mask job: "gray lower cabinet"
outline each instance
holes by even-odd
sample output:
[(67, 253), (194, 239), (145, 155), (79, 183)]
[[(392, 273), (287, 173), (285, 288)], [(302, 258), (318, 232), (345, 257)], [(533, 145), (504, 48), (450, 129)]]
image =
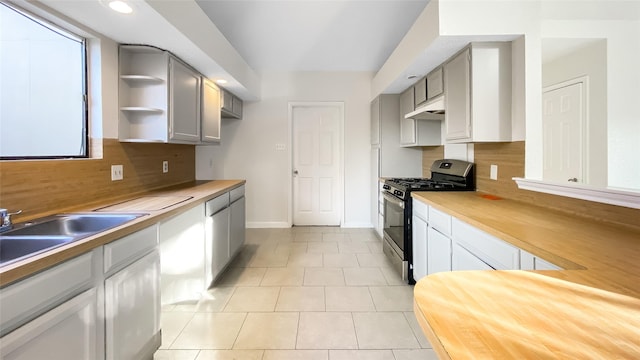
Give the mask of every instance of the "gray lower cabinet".
[(230, 219), (229, 198), (229, 194), (226, 193), (211, 200), (206, 203), (206, 223), (205, 227), (206, 235), (205, 243), (213, 249), (211, 253), (210, 274), (212, 282), (219, 276), (226, 266), (229, 259), (229, 223)]
[(229, 253), (231, 258), (236, 255), (241, 248), (245, 241), (245, 231), (246, 227), (245, 220), (245, 207), (244, 186), (239, 188), (232, 190), (230, 194), (230, 223), (229, 246)]
[(210, 262), (211, 280), (215, 281), (228, 265), (233, 258), (240, 250), (244, 244), (245, 240), (245, 199), (244, 195), (245, 187), (241, 186), (211, 200), (206, 203), (206, 241), (207, 247), (211, 248), (211, 255), (207, 256)]

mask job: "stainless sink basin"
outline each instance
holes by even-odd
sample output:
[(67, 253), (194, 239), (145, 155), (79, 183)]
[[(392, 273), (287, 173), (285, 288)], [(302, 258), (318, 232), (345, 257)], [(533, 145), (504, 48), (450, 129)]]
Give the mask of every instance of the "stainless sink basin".
[(74, 240), (74, 238), (70, 236), (0, 236), (0, 266), (12, 261), (17, 260), (28, 255), (32, 256), (42, 252), (70, 242)]
[(54, 215), (28, 222), (14, 225), (13, 229), (0, 234), (0, 267), (23, 258), (37, 254), (71, 242), (76, 241), (121, 225), (146, 214), (142, 213), (129, 213), (125, 214), (119, 213), (72, 213)]
[(4, 235), (57, 235), (74, 236), (89, 234), (94, 234), (123, 224), (142, 215), (140, 214), (95, 214), (64, 214), (51, 216), (40, 220), (31, 224), (27, 223), (24, 226), (18, 227), (3, 234)]

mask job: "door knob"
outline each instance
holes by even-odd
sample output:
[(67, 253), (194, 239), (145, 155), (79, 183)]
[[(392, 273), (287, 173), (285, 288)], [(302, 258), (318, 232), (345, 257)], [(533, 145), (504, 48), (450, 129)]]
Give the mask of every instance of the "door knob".
[(298, 170), (294, 170), (293, 173), (293, 175), (298, 175), (299, 171), (298, 173)]

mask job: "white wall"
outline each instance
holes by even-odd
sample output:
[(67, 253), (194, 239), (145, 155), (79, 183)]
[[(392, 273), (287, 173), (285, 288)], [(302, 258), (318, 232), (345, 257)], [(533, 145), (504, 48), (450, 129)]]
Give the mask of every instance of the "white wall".
[[(636, 159), (640, 151), (640, 107), (638, 107), (638, 94), (640, 94), (640, 72), (637, 67), (640, 62), (640, 20), (634, 19), (609, 20), (605, 11), (596, 12), (603, 20), (584, 19), (570, 20), (545, 20), (542, 25), (542, 34), (544, 38), (597, 38), (606, 39), (607, 45), (607, 85), (608, 183), (609, 187), (640, 189), (640, 162)], [(527, 141), (536, 141), (542, 145), (541, 139), (531, 139), (527, 136)], [(531, 166), (528, 156), (526, 166)], [(602, 8), (607, 8), (605, 3)], [(633, 11), (628, 13), (633, 16)]]
[[(584, 76), (588, 77), (587, 100), (587, 119), (585, 134), (588, 147), (586, 152), (587, 160), (586, 167), (588, 184), (600, 187), (607, 186), (607, 160), (607, 96), (606, 55), (606, 41), (598, 40), (592, 43), (566, 55), (552, 60), (543, 64), (542, 73), (542, 83), (543, 87), (551, 86)], [(570, 45), (563, 41), (562, 44)], [(543, 40), (543, 52), (545, 45)]]
[(249, 227), (287, 227), (290, 208), (288, 201), (290, 190), (290, 152), (275, 150), (278, 143), (291, 145), (288, 125), (288, 102), (345, 102), (344, 125), (344, 220), (343, 227), (371, 227), (370, 210), (370, 91), (373, 72), (320, 72), (286, 73), (262, 73), (262, 99), (257, 102), (245, 102), (243, 120), (223, 119), (221, 146), (199, 147), (197, 151), (197, 178), (246, 179), (247, 221)]

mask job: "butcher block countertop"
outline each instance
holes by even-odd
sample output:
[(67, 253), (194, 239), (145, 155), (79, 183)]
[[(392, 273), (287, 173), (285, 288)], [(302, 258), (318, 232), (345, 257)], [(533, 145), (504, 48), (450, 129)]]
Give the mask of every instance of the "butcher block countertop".
[(606, 223), (505, 199), (499, 199), (474, 192), (413, 192), (413, 197), (565, 269), (556, 271), (464, 271), (433, 274), (417, 281), (414, 291), (414, 311), (423, 330), (441, 359), (640, 359), (640, 228), (628, 227)]
[(245, 180), (214, 180), (212, 181), (194, 181), (143, 194), (137, 194), (129, 199), (125, 199), (115, 202), (109, 202), (88, 207), (80, 207), (72, 209), (65, 209), (64, 213), (73, 212), (132, 212), (148, 214), (109, 230), (65, 245), (26, 259), (0, 267), (0, 287), (4, 286), (96, 248), (183, 212), (244, 184)]

